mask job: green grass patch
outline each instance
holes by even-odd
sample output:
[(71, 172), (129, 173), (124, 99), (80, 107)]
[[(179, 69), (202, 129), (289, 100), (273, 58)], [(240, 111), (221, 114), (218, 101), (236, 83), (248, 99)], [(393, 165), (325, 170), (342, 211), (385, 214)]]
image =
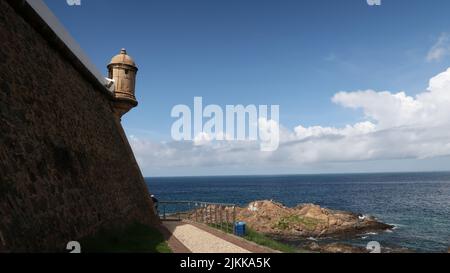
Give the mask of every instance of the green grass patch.
[(123, 229), (115, 229), (103, 230), (93, 236), (80, 240), (82, 252), (91, 253), (170, 253), (172, 252), (162, 234), (157, 229), (141, 224), (137, 224), (137, 223)]
[[(273, 239), (246, 226), (246, 234), (243, 238), (247, 240), (255, 243), (259, 245), (263, 246), (286, 253), (294, 253), (299, 252), (299, 250), (289, 245), (281, 243)], [(216, 225), (218, 224), (209, 224), (209, 226), (226, 232), (231, 234), (233, 233), (234, 225), (227, 223), (229, 224)]]
[(270, 238), (265, 235), (255, 231), (247, 227), (246, 234), (244, 237), (245, 239), (256, 243), (260, 245), (268, 247), (272, 249), (280, 251), (286, 253), (294, 253), (299, 251), (297, 249), (286, 244), (281, 243)]
[(321, 221), (316, 219), (301, 216), (297, 215), (289, 215), (291, 216), (284, 217), (279, 220), (275, 225), (275, 229), (276, 228), (283, 230), (286, 230), (291, 228), (296, 225), (300, 225), (299, 224), (303, 226), (307, 229), (312, 231), (313, 230), (317, 227), (317, 225), (321, 223)]

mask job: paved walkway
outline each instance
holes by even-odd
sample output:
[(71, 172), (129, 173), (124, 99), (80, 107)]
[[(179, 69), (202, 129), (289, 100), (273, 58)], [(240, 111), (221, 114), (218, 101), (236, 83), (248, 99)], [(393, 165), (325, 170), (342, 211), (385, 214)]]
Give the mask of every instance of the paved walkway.
[(251, 253), (250, 251), (219, 237), (208, 232), (201, 228), (194, 226), (194, 225), (181, 222), (164, 222), (164, 226), (171, 232), (173, 236), (183, 244), (190, 252), (195, 253)]

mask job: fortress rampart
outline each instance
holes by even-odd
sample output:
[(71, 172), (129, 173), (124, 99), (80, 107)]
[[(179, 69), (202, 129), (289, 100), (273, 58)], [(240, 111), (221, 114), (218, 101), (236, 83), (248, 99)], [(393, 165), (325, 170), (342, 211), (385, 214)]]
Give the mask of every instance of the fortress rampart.
[(64, 251), (67, 242), (91, 235), (105, 227), (115, 227), (137, 222), (154, 225), (158, 221), (152, 210), (153, 205), (143, 178), (114, 108), (115, 95), (104, 86), (99, 77), (73, 49), (73, 45), (68, 45), (27, 1), (0, 0), (0, 217), (0, 252)]

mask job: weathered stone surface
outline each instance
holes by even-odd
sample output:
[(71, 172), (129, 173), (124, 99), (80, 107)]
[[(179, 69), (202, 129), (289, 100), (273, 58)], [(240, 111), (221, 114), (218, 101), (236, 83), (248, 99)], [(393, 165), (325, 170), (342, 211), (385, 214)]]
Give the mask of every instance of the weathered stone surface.
[(76, 70), (60, 51), (55, 49), (20, 16), (11, 7), (5, 0), (0, 0), (0, 77), (0, 251), (64, 251), (67, 242), (94, 233), (104, 226), (124, 225), (135, 221), (149, 223), (157, 221), (153, 213), (152, 204), (141, 174), (119, 122), (114, 117), (110, 98), (98, 90)]
[[(335, 242), (333, 243), (322, 243), (312, 242), (302, 246), (304, 249), (309, 250), (314, 252), (325, 253), (370, 253), (369, 249), (359, 246), (351, 245), (344, 243)], [(381, 246), (381, 253), (414, 253), (414, 251), (409, 249), (403, 248), (398, 248), (387, 247)]]
[(370, 252), (367, 249), (360, 247), (353, 246), (339, 243), (336, 243), (326, 244), (322, 246), (315, 242), (311, 242), (307, 247), (309, 250), (322, 253), (366, 253)]

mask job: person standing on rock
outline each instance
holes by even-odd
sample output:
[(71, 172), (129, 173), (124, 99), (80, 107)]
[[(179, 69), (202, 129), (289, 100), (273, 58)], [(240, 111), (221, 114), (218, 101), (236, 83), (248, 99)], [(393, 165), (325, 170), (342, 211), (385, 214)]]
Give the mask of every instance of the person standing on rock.
[(154, 211), (156, 215), (159, 215), (158, 206), (159, 201), (158, 200), (155, 196), (155, 195), (152, 194), (151, 197), (152, 200), (154, 205)]

